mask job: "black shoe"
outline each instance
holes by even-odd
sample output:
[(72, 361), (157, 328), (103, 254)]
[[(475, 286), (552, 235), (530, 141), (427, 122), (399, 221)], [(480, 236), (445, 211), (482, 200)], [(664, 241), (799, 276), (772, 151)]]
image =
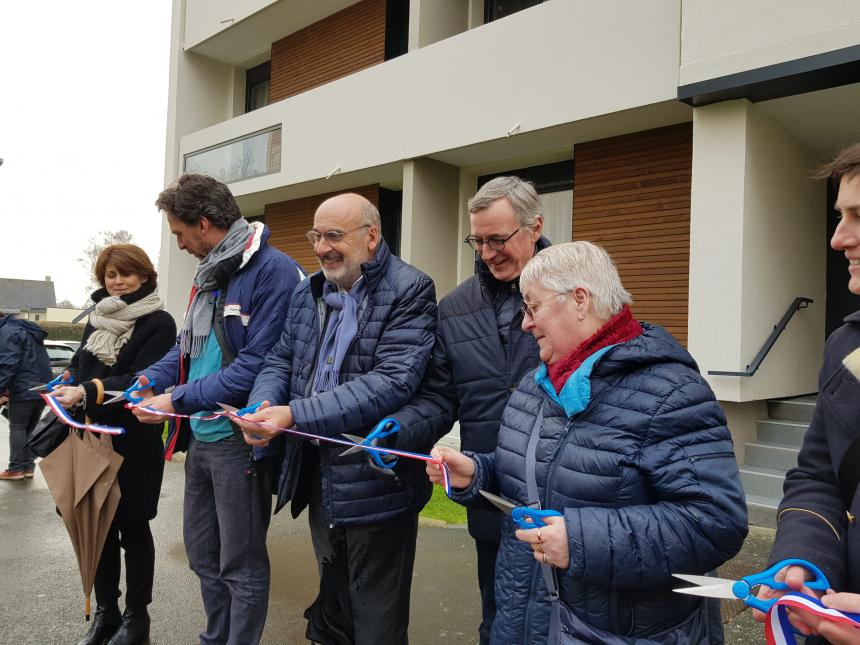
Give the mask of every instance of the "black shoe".
[(104, 645), (114, 634), (120, 626), (122, 622), (122, 618), (117, 605), (108, 607), (98, 606), (94, 615), (92, 624), (88, 633), (84, 638), (78, 641), (77, 645)]
[(122, 624), (110, 640), (108, 645), (140, 645), (149, 641), (150, 619), (146, 607), (139, 608), (127, 607), (122, 616)]

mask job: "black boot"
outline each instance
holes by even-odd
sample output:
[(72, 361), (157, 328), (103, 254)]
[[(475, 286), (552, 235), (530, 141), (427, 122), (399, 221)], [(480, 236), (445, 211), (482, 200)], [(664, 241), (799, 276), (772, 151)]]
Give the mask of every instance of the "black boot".
[(104, 645), (114, 634), (120, 626), (122, 619), (117, 605), (107, 606), (109, 607), (98, 606), (94, 615), (92, 624), (88, 633), (84, 638), (78, 641), (77, 645)]
[(122, 624), (110, 640), (108, 645), (140, 645), (149, 641), (150, 619), (146, 607), (135, 608), (127, 606), (122, 616)]

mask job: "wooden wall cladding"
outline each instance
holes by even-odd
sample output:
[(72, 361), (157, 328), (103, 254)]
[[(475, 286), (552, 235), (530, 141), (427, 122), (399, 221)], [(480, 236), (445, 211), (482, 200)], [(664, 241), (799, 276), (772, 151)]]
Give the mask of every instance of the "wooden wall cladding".
[(315, 211), (321, 203), (330, 197), (345, 192), (355, 192), (365, 197), (379, 208), (379, 186), (375, 184), (351, 189), (347, 191), (339, 191), (282, 202), (267, 204), (265, 208), (265, 222), (270, 230), (269, 244), (288, 254), (309, 274), (319, 270), (319, 264), (311, 245), (305, 237), (306, 233), (313, 228), (313, 219)]
[(345, 76), (384, 61), (385, 53), (386, 0), (362, 0), (272, 44), (271, 73), (269, 103), (284, 99)]
[(692, 164), (692, 123), (687, 123), (576, 145), (574, 153), (573, 239), (590, 241), (605, 248), (614, 259), (624, 285), (634, 298), (633, 310), (635, 317), (664, 326), (683, 346), (687, 344), (691, 178)]

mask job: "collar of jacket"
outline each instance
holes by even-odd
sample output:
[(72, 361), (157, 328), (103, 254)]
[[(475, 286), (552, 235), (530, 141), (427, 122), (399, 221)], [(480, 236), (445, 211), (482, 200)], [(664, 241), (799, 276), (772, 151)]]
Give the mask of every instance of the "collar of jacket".
[[(134, 292), (120, 296), (120, 299), (127, 304), (132, 304), (153, 293), (157, 288), (157, 282), (151, 281), (143, 284)], [(90, 297), (94, 304), (109, 296), (106, 288), (100, 288), (92, 293)]]
[[(368, 292), (373, 291), (378, 282), (388, 269), (392, 256), (389, 248), (384, 239), (380, 238), (380, 243), (376, 251), (373, 259), (361, 265), (362, 273), (366, 281)], [(323, 297), (323, 286), (325, 282), (325, 278), (322, 269), (313, 274), (310, 279), (310, 287), (314, 299), (319, 299)]]
[(594, 366), (602, 356), (616, 345), (612, 344), (604, 347), (595, 352), (585, 359), (579, 367), (570, 375), (559, 393), (557, 394), (549, 376), (546, 364), (541, 363), (534, 376), (534, 380), (548, 395), (554, 401), (562, 408), (568, 418), (572, 417), (587, 408), (591, 398), (591, 377)]
[[(512, 281), (508, 282), (503, 282), (496, 279), (492, 274), (485, 262), (481, 259), (480, 255), (476, 250), (475, 255), (475, 272), (478, 276), (482, 284), (494, 295), (503, 290), (509, 290), (511, 284), (515, 284), (518, 291), (519, 289), (519, 276)], [(534, 253), (535, 254), (548, 247), (551, 246), (551, 242), (542, 235), (536, 243)]]
[(843, 319), (843, 322), (848, 323), (860, 323), (860, 310), (859, 310), (851, 314), (850, 314)]

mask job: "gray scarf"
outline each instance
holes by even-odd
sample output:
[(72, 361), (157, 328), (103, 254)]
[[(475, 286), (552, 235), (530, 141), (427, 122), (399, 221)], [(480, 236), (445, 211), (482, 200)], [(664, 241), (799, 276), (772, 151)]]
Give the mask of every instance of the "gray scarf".
[(89, 337), (85, 349), (97, 357), (100, 362), (108, 366), (113, 366), (116, 362), (116, 357), (132, 335), (137, 319), (163, 308), (162, 301), (156, 293), (151, 293), (129, 305), (118, 296), (104, 298), (95, 305), (94, 312), (90, 315), (89, 322), (95, 329)]
[(226, 235), (198, 264), (192, 287), (192, 300), (186, 313), (184, 325), (180, 333), (180, 353), (194, 358), (198, 357), (210, 334), (215, 307), (215, 299), (208, 297), (210, 293), (227, 284), (230, 278), (242, 264), (244, 250), (248, 248), (256, 229), (252, 228), (244, 218), (239, 218), (230, 227)]
[(317, 393), (333, 390), (337, 387), (340, 371), (348, 350), (355, 338), (358, 330), (358, 313), (366, 294), (366, 281), (362, 275), (348, 293), (339, 291), (333, 283), (327, 281), (324, 286), (324, 296), (326, 304), (331, 309), (323, 338), (321, 343), (315, 381), (314, 390)]

